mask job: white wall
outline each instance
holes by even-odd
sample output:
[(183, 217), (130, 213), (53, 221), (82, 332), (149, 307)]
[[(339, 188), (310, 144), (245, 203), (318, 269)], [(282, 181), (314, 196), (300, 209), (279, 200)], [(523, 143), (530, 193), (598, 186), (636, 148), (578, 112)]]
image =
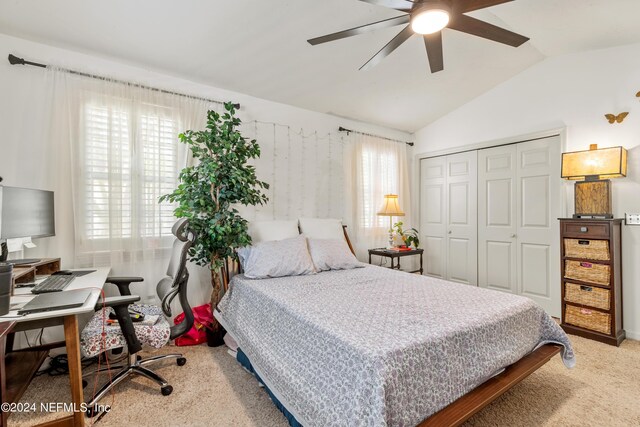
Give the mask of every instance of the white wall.
[[(532, 67), (417, 132), (414, 153), (424, 153), (566, 127), (567, 131), (567, 151), (587, 149), (592, 142), (602, 147), (622, 145), (629, 150), (628, 177), (613, 181), (614, 216), (623, 217), (625, 212), (640, 213), (640, 98), (634, 97), (640, 89), (640, 43), (620, 47), (550, 58)], [(623, 266), (624, 326), (630, 338), (640, 339), (640, 232), (640, 227), (623, 226)], [(607, 113), (617, 114), (623, 111), (631, 112), (622, 124), (610, 125), (603, 116)], [(573, 213), (573, 195), (570, 184), (566, 184), (568, 192), (566, 212)]]
[[(341, 126), (403, 140), (411, 140), (411, 135), (381, 127), (305, 110), (207, 86), (107, 58), (93, 56), (41, 44), (0, 34), (0, 176), (4, 177), (3, 185), (47, 189), (56, 191), (56, 237), (37, 240), (38, 249), (26, 250), (24, 256), (61, 256), (63, 268), (72, 266), (74, 252), (73, 219), (70, 177), (70, 155), (68, 146), (53, 147), (47, 136), (49, 125), (45, 120), (49, 106), (43, 103), (48, 97), (43, 70), (34, 67), (12, 66), (5, 59), (10, 52), (28, 60), (66, 67), (222, 101), (230, 100), (241, 104), (240, 116), (245, 123), (255, 120), (263, 122), (273, 122), (290, 126), (293, 132), (304, 128), (305, 133), (317, 131), (320, 137), (332, 132), (339, 139), (337, 128)], [(288, 145), (283, 128), (279, 126), (276, 141), (280, 155), (285, 153)], [(273, 151), (272, 147), (263, 151), (264, 161), (258, 164), (258, 171), (268, 182), (272, 172), (260, 170), (260, 164), (269, 163), (268, 158)], [(209, 288), (205, 288), (191, 301), (193, 305), (207, 301)], [(325, 199), (324, 195), (315, 195), (308, 203), (312, 208)], [(294, 143), (315, 144), (315, 138), (294, 138)], [(332, 165), (332, 170), (342, 174), (342, 166)], [(265, 207), (259, 217), (263, 217), (272, 211)], [(331, 162), (323, 161), (321, 168), (328, 168)], [(115, 271), (119, 274), (136, 274), (132, 272)], [(321, 152), (317, 156), (326, 160), (326, 155)], [(282, 176), (278, 175), (278, 185), (283, 182)], [(306, 170), (306, 180), (313, 176)], [(329, 188), (326, 181), (323, 190)]]

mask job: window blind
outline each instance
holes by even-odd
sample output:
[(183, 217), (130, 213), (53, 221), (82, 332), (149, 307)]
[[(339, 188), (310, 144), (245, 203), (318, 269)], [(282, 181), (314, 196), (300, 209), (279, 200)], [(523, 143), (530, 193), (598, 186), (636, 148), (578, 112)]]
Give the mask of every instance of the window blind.
[(177, 138), (178, 130), (178, 120), (170, 115), (137, 112), (117, 106), (86, 104), (84, 114), (84, 187), (86, 206), (84, 210), (85, 238), (91, 240), (114, 238), (131, 239), (170, 236), (174, 221), (173, 206), (167, 203), (159, 204), (157, 199), (162, 195), (170, 192), (177, 186), (178, 166)]
[(376, 215), (383, 201), (383, 194), (397, 194), (399, 190), (398, 186), (399, 166), (399, 161), (398, 154), (394, 152), (380, 152), (380, 150), (363, 148), (362, 155), (362, 199), (361, 223), (364, 228), (368, 228), (387, 227), (388, 219)]

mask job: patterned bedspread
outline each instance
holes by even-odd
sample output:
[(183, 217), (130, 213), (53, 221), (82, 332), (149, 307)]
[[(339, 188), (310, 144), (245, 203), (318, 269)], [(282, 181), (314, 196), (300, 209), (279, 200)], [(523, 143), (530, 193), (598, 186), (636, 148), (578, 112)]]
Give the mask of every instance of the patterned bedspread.
[(565, 365), (572, 367), (575, 361), (570, 342), (560, 327), (537, 305), (527, 298), (372, 266), (352, 270), (323, 272), (315, 275), (252, 280), (239, 276), (233, 278), (230, 289), (220, 303), (216, 316), (246, 354), (264, 382), (303, 426), (413, 426), (446, 406), (544, 343), (558, 343), (564, 346), (562, 354)]

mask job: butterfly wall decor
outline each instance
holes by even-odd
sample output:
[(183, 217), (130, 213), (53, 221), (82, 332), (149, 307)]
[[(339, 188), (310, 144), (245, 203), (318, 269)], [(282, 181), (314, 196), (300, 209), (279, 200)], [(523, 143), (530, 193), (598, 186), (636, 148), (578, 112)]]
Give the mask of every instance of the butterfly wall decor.
[(617, 115), (617, 116), (613, 114), (605, 114), (606, 119), (607, 119), (610, 124), (618, 123), (622, 123), (629, 113), (627, 112), (623, 112)]

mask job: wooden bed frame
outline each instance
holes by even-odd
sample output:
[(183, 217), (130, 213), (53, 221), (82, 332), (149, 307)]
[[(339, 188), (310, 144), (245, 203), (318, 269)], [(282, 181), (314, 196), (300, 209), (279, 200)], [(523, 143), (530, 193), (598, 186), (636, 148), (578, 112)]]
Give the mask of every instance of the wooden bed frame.
[[(418, 427), (447, 427), (459, 426), (483, 409), (499, 397), (540, 368), (561, 351), (562, 346), (554, 344), (546, 344), (509, 366), (505, 370), (458, 399), (443, 409), (429, 417), (419, 424)], [(223, 283), (226, 292), (232, 273), (241, 271), (236, 263), (228, 260), (223, 269)], [(343, 225), (344, 235), (350, 250), (355, 256), (355, 252), (347, 232), (347, 226)]]
[(503, 372), (487, 381), (422, 422), (418, 427), (445, 426), (459, 426), (514, 386), (519, 383), (545, 364), (553, 357), (561, 351), (561, 345), (548, 344), (542, 346), (517, 362), (505, 368)]

